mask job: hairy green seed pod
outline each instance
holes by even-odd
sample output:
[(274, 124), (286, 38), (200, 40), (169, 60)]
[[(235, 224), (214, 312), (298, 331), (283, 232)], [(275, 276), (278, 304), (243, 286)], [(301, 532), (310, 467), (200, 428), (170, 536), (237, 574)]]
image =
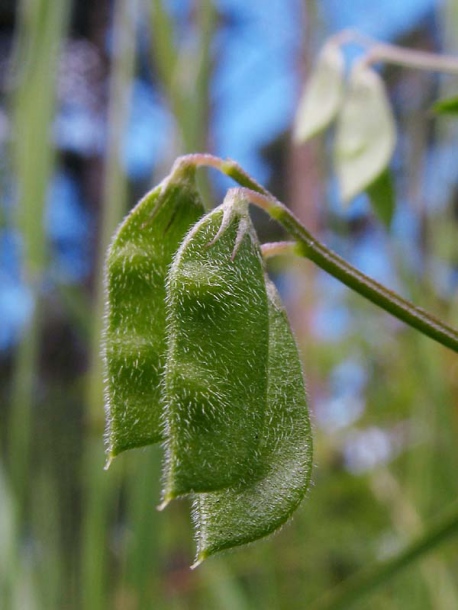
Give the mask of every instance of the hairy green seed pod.
[(121, 224), (108, 251), (106, 266), (106, 306), (103, 351), (105, 366), (107, 418), (107, 448), (110, 459), (125, 450), (154, 443), (163, 439), (161, 412), (160, 384), (165, 362), (165, 279), (173, 257), (187, 231), (205, 213), (195, 182), (195, 168), (178, 161), (169, 176), (142, 199)]
[(309, 486), (312, 464), (312, 437), (301, 363), (296, 344), (284, 309), (273, 283), (267, 278), (267, 290), (269, 302), (269, 322), (270, 326), (269, 349), (267, 407), (260, 449), (263, 467), (256, 482), (246, 485), (243, 481), (229, 488), (216, 492), (196, 495), (194, 502), (194, 518), (198, 548), (195, 566), (209, 556), (221, 550), (251, 542), (271, 533), (285, 523), (301, 502)]
[(201, 492), (224, 488), (238, 481), (249, 481), (257, 474), (259, 449), (259, 431), (262, 430), (267, 389), (268, 317), (264, 270), (259, 244), (248, 214), (248, 203), (230, 191), (223, 204), (202, 218), (184, 240), (175, 258), (168, 277), (167, 290), (168, 325), (168, 350), (164, 388), (165, 412), (167, 430), (164, 505), (172, 498), (191, 492)]

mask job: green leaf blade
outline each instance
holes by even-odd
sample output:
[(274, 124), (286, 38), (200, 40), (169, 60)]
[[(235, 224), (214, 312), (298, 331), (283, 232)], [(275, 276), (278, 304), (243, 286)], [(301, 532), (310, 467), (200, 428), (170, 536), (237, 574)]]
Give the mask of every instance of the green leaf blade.
[(344, 60), (340, 46), (330, 41), (322, 50), (307, 83), (299, 104), (294, 127), (294, 140), (299, 143), (305, 142), (326, 128), (336, 116), (340, 107), (343, 96)]
[(433, 112), (438, 115), (449, 115), (456, 116), (458, 113), (458, 95), (454, 95), (454, 96), (441, 99), (435, 102), (432, 108)]
[(393, 181), (393, 177), (390, 171), (387, 169), (367, 187), (367, 194), (374, 212), (382, 222), (386, 229), (390, 229), (395, 211), (395, 193)]
[(396, 144), (396, 132), (395, 123), (382, 79), (374, 70), (362, 64), (356, 64), (351, 73), (343, 106), (338, 118), (335, 143), (335, 163), (341, 195), (344, 202), (348, 202), (374, 182), (388, 166)]
[(246, 480), (255, 476), (258, 466), (259, 431), (263, 424), (267, 387), (268, 329), (267, 297), (263, 277), (264, 271), (259, 245), (248, 215), (247, 202), (240, 210), (229, 196), (223, 205), (208, 214), (189, 233), (176, 256), (168, 277), (168, 334), (169, 346), (165, 378), (164, 393), (167, 406), (165, 415), (167, 431), (164, 503), (180, 495), (223, 488), (239, 480)]
[(297, 508), (305, 495), (309, 486), (312, 464), (312, 436), (301, 363), (297, 347), (284, 309), (273, 283), (267, 278), (267, 290), (269, 302), (269, 334), (268, 396), (263, 439), (260, 449), (264, 466), (258, 479), (248, 486), (242, 482), (228, 489), (212, 493), (196, 495), (194, 502), (194, 517), (198, 548), (197, 564), (221, 550), (248, 543), (270, 534), (284, 524)]
[(163, 440), (161, 390), (160, 384), (165, 363), (165, 279), (174, 254), (187, 231), (204, 213), (203, 205), (195, 184), (195, 169), (178, 163), (168, 178), (144, 197), (121, 224), (109, 249), (106, 266), (106, 307), (103, 352), (105, 364), (107, 417), (107, 448), (109, 459), (128, 449), (144, 446)]

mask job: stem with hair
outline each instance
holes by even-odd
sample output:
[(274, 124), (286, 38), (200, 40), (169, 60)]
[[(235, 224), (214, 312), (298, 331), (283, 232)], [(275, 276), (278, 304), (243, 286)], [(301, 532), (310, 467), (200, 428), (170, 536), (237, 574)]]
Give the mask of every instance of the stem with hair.
[[(251, 202), (264, 210), (275, 220), (279, 222), (296, 241), (295, 253), (312, 261), (329, 274), (385, 311), (451, 350), (458, 352), (458, 331), (361, 272), (327, 247), (310, 233), (286, 206), (279, 201), (245, 172), (238, 164), (230, 160), (224, 160), (208, 154), (193, 154), (183, 157), (183, 161), (198, 166), (212, 167), (233, 178), (241, 187), (243, 196)], [(291, 251), (291, 244), (287, 247)]]

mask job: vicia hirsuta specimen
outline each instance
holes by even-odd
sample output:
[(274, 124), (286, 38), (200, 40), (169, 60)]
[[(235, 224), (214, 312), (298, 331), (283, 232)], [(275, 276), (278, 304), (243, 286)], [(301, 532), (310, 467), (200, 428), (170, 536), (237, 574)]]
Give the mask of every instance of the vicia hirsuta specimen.
[(189, 494), (193, 497), (198, 552), (197, 563), (218, 551), (249, 542), (271, 533), (287, 520), (308, 490), (312, 460), (312, 446), (306, 397), (299, 355), (287, 319), (274, 286), (267, 277), (258, 240), (248, 212), (248, 201), (241, 191), (232, 188), (222, 205), (206, 214), (195, 184), (195, 168), (188, 158), (177, 162), (168, 178), (141, 200), (120, 226), (109, 249), (106, 268), (107, 301), (104, 340), (107, 411), (107, 444), (109, 460), (125, 450), (162, 441), (165, 448), (163, 507), (174, 497)]

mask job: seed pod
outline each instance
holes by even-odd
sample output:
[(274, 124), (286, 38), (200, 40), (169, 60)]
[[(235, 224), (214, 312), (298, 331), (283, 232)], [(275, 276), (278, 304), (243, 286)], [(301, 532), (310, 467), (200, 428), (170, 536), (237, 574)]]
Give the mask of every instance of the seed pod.
[(195, 184), (195, 168), (178, 161), (169, 176), (163, 182), (144, 197), (120, 225), (109, 250), (106, 265), (106, 307), (103, 351), (105, 364), (107, 417), (107, 448), (109, 460), (124, 450), (157, 442), (163, 438), (161, 416), (160, 381), (163, 372), (165, 355), (165, 279), (174, 254), (187, 231), (205, 212)]
[(194, 519), (197, 536), (198, 551), (195, 566), (209, 556), (221, 550), (251, 542), (269, 534), (281, 526), (297, 508), (308, 489), (312, 464), (312, 437), (302, 370), (298, 350), (279, 296), (272, 282), (266, 277), (269, 306), (269, 320), (270, 326), (269, 347), (267, 408), (260, 450), (263, 468), (255, 482), (247, 485), (242, 482), (222, 491), (196, 495), (194, 502)]
[(223, 204), (204, 217), (188, 234), (175, 257), (167, 282), (168, 348), (164, 390), (166, 424), (167, 428), (164, 505), (171, 499), (182, 494), (220, 489), (239, 481), (249, 481), (257, 474), (259, 435), (263, 422), (267, 388), (268, 316), (263, 264), (257, 239), (248, 214), (248, 203), (230, 191)]

